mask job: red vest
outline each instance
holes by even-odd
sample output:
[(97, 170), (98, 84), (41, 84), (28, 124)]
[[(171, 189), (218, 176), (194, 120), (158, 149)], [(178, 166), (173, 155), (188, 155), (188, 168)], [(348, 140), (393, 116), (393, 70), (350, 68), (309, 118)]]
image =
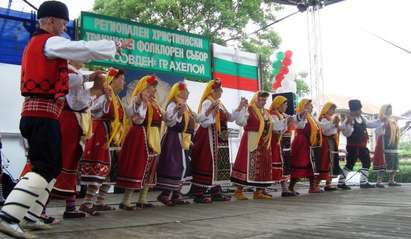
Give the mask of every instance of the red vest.
[(45, 56), (44, 51), (45, 44), (48, 39), (54, 35), (47, 33), (42, 33), (37, 35), (36, 35), (31, 39), (26, 47), (22, 57), (21, 84), (21, 94), (24, 96), (33, 96), (43, 98), (50, 98), (55, 99), (63, 96), (68, 93), (68, 77), (67, 60), (58, 58), (56, 59), (49, 59)]

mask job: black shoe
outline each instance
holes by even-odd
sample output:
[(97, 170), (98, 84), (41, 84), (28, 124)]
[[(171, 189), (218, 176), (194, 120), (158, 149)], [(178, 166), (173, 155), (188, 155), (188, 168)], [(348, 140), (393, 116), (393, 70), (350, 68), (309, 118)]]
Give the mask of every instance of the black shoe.
[(288, 191), (284, 191), (286, 192), (282, 192), (281, 195), (283, 197), (292, 197), (297, 196), (294, 192)]
[(360, 184), (360, 188), (365, 189), (371, 188), (375, 188), (376, 186), (373, 184), (371, 184), (367, 182), (368, 183)]
[(340, 189), (345, 190), (351, 190), (351, 187), (347, 185), (345, 183), (343, 184), (339, 184), (336, 186)]
[(329, 186), (327, 187), (328, 186), (324, 187), (324, 191), (329, 191), (327, 192), (332, 191), (336, 191), (337, 189), (337, 188)]
[(403, 186), (399, 183), (395, 182), (392, 182), (388, 183), (388, 186), (390, 187), (394, 187)]
[(63, 218), (66, 219), (82, 218), (86, 217), (86, 213), (81, 211), (73, 210), (71, 211), (65, 211), (63, 214)]
[(376, 183), (375, 187), (376, 186), (378, 188), (385, 188), (384, 184), (382, 183)]

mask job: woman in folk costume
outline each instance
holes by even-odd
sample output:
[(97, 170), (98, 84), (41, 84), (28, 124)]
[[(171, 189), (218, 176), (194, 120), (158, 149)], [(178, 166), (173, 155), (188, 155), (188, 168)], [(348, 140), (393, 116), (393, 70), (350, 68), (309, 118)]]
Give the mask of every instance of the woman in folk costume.
[(338, 169), (340, 169), (339, 164), (338, 146), (339, 144), (339, 125), (340, 119), (338, 115), (334, 115), (337, 107), (334, 103), (330, 102), (325, 103), (325, 104), (320, 112), (319, 118), (319, 122), (322, 130), (323, 138), (322, 136), (321, 156), (319, 174), (316, 178), (316, 186), (318, 189), (321, 180), (325, 180), (326, 184), (324, 188), (325, 191), (334, 191), (337, 189), (331, 185), (332, 180), (332, 176), (336, 170), (337, 171), (335, 175), (339, 175)]
[(313, 106), (310, 99), (302, 99), (298, 105), (296, 111), (297, 115), (296, 116), (297, 123), (296, 124), (296, 135), (292, 143), (291, 150), (291, 178), (289, 188), (290, 191), (295, 192), (295, 186), (300, 178), (309, 178), (310, 184), (309, 193), (319, 193), (320, 189), (315, 185), (315, 180), (314, 175), (319, 175), (319, 165), (322, 136), (320, 127), (311, 114), (313, 109)]
[(100, 70), (88, 76), (86, 76), (79, 72), (79, 69), (83, 67), (83, 62), (69, 61), (69, 92), (65, 97), (65, 105), (59, 119), (62, 145), (62, 171), (58, 177), (52, 193), (53, 196), (66, 200), (66, 209), (63, 215), (64, 219), (85, 217), (86, 213), (76, 210), (75, 204), (77, 191), (76, 191), (78, 172), (78, 164), (80, 160), (82, 152), (82, 148), (81, 143), (84, 138), (90, 138), (92, 133), (91, 116), (89, 108), (91, 105), (91, 101), (90, 89), (86, 89), (84, 83), (88, 80), (98, 81), (105, 80)]
[(132, 119), (132, 125), (125, 138), (118, 163), (117, 187), (124, 188), (125, 192), (123, 198), (120, 208), (126, 210), (134, 210), (136, 207), (132, 205), (130, 201), (134, 190), (140, 190), (139, 200), (136, 206), (141, 208), (148, 207), (153, 207), (153, 205), (147, 203), (147, 195), (149, 188), (156, 186), (156, 173), (158, 161), (158, 157), (160, 153), (160, 129), (163, 116), (162, 110), (155, 100), (156, 88), (159, 80), (153, 75), (149, 75), (141, 78), (136, 85), (131, 95), (130, 101), (126, 108), (127, 115)]
[[(247, 101), (243, 98), (236, 110), (231, 113), (228, 112), (220, 100), (223, 91), (220, 80), (211, 80), (207, 85), (201, 98), (198, 113), (198, 119), (200, 126), (195, 135), (192, 154), (193, 189), (195, 193), (194, 201), (198, 203), (210, 203), (213, 201), (226, 201), (231, 199), (222, 194), (220, 183), (229, 183), (231, 170), (229, 154), (228, 133), (227, 122), (236, 120), (246, 113), (246, 109)], [(211, 187), (211, 198), (205, 195), (205, 191)]]
[(178, 82), (173, 85), (170, 92), (167, 97), (166, 106), (165, 120), (167, 127), (167, 131), (162, 140), (162, 146), (157, 173), (158, 177), (157, 187), (162, 189), (162, 193), (157, 197), (159, 201), (168, 206), (179, 204), (188, 204), (189, 202), (183, 200), (180, 192), (183, 182), (191, 179), (191, 168), (190, 149), (192, 145), (192, 136), (194, 132), (195, 124), (195, 115), (191, 110), (186, 103), (189, 95), (186, 84), (182, 82)]
[[(104, 203), (105, 197), (111, 185), (107, 183), (111, 168), (111, 160), (109, 150), (110, 145), (115, 144), (120, 146), (124, 132), (123, 126), (126, 121), (122, 104), (118, 94), (124, 87), (124, 71), (111, 68), (107, 74), (106, 81), (103, 86), (97, 86), (93, 89), (92, 94), (94, 98), (92, 103), (91, 110), (93, 119), (92, 124), (92, 137), (85, 142), (83, 157), (80, 162), (81, 184), (87, 185), (87, 190), (84, 202), (80, 207), (80, 211), (86, 212), (91, 215), (96, 215), (98, 211), (105, 211), (114, 210), (114, 208)], [(97, 198), (96, 202), (94, 202), (95, 195)]]
[(282, 197), (296, 196), (295, 193), (289, 191), (287, 183), (288, 176), (284, 174), (284, 162), (282, 145), (281, 144), (283, 136), (288, 130), (289, 126), (292, 122), (292, 117), (285, 114), (288, 106), (287, 98), (279, 95), (274, 98), (271, 105), (269, 110), (273, 124), (272, 138), (271, 141), (272, 163), (272, 177), (274, 182), (280, 182), (282, 190)]
[(373, 169), (377, 171), (377, 182), (376, 187), (382, 188), (386, 187), (382, 183), (385, 170), (389, 176), (389, 181), (388, 186), (402, 186), (395, 181), (395, 177), (399, 169), (399, 152), (398, 148), (400, 136), (400, 130), (395, 120), (392, 116), (392, 105), (383, 105), (380, 110), (379, 116), (380, 120), (384, 121), (384, 125), (376, 129), (377, 141), (374, 154), (373, 161)]
[(266, 92), (256, 92), (248, 107), (248, 116), (239, 119), (235, 122), (239, 125), (244, 127), (244, 131), (235, 162), (233, 166), (231, 177), (231, 181), (237, 184), (237, 189), (234, 195), (239, 200), (247, 200), (243, 193), (243, 185), (248, 186), (253, 186), (257, 187), (253, 199), (266, 199), (271, 200), (272, 196), (265, 192), (265, 188), (269, 186), (274, 182), (272, 176), (272, 161), (271, 152), (272, 122), (269, 112), (264, 108), (267, 98), (270, 95)]

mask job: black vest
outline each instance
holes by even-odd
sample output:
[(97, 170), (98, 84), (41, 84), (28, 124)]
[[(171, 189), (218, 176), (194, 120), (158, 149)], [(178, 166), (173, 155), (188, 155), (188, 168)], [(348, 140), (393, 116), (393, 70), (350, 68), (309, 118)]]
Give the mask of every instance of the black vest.
[(358, 146), (366, 147), (368, 140), (368, 134), (366, 126), (365, 119), (361, 116), (362, 121), (363, 122), (359, 123), (355, 120), (354, 119), (354, 124), (353, 126), (354, 130), (350, 137), (347, 138), (347, 145)]

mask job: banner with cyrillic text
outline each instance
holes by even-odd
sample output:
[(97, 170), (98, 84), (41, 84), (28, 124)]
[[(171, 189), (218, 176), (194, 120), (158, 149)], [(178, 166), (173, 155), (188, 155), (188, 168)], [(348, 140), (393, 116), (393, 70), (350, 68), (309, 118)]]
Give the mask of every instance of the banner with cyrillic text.
[(117, 54), (113, 60), (99, 60), (91, 62), (95, 64), (131, 69), (142, 69), (149, 70), (154, 72), (158, 71), (172, 73), (187, 77), (205, 81), (211, 79), (211, 56), (209, 39), (203, 36), (164, 28), (152, 25), (147, 25), (112, 17), (86, 12), (81, 12), (81, 31), (80, 38), (87, 41), (105, 39), (117, 41), (121, 40), (132, 39), (134, 44), (128, 49), (124, 49), (121, 56)]

